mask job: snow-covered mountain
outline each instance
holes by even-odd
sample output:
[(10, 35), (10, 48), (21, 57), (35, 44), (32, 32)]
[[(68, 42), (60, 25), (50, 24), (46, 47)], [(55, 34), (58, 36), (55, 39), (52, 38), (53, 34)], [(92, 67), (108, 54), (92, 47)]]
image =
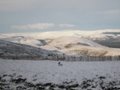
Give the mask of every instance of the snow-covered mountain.
[(55, 56), (59, 56), (63, 54), (57, 51), (43, 50), (45, 49), (39, 48), (38, 48), (31, 46), (28, 45), (15, 43), (3, 40), (0, 40), (0, 58), (11, 59), (35, 59), (33, 60), (38, 59), (44, 59), (49, 60), (47, 59), (51, 60), (51, 59), (53, 60), (57, 57)]
[(31, 37), (22, 35), (20, 36), (13, 36), (5, 38), (2, 39), (4, 40), (16, 43), (28, 45), (33, 46), (41, 46), (45, 44), (45, 41), (43, 40), (36, 39), (33, 37)]
[(80, 56), (78, 55), (96, 56), (116, 56), (120, 55), (120, 30), (107, 30), (89, 31), (82, 31), (78, 30), (72, 31), (74, 30), (71, 30), (67, 31), (53, 31), (49, 32), (35, 33), (22, 33), (4, 34), (0, 34), (1, 35), (0, 38), (1, 39), (5, 41), (7, 41), (15, 43), (27, 45), (37, 48), (41, 48), (45, 50), (50, 50), (59, 52), (64, 53), (70, 55), (75, 55)]

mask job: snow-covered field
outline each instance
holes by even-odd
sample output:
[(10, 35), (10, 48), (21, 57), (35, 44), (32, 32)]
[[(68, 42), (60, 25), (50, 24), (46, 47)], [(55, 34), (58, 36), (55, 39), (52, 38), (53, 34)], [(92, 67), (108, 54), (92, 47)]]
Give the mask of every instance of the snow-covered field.
[[(98, 61), (88, 62), (73, 62), (59, 61), (49, 61), (45, 60), (37, 61), (19, 60), (2, 60), (1, 58), (0, 63), (0, 88), (4, 88), (4, 89), (1, 89), (0, 90), (17, 90), (14, 88), (23, 88), (19, 90), (23, 90), (66, 90), (109, 90), (120, 90), (120, 62), (118, 61), (108, 61), (102, 62)], [(8, 88), (10, 89), (5, 89), (6, 88)]]

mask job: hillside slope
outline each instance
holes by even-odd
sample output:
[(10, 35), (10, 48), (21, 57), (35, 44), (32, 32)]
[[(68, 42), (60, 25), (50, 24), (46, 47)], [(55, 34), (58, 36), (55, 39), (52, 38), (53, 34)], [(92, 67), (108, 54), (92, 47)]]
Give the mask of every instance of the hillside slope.
[(50, 51), (56, 53), (65, 53), (66, 55), (83, 56), (119, 56), (120, 54), (120, 30), (109, 30), (87, 31), (83, 31), (77, 30), (75, 31), (53, 31), (49, 32), (35, 33), (27, 33), (7, 34), (1, 34), (0, 39), (7, 41), (24, 45), (28, 45), (37, 49), (42, 49), (48, 51)]
[(62, 53), (55, 51), (50, 51), (39, 48), (37, 48), (32, 46), (21, 44), (19, 44), (7, 41), (1, 40), (0, 41), (0, 58), (4, 58), (15, 59), (55, 59), (55, 57), (58, 53), (58, 56)]

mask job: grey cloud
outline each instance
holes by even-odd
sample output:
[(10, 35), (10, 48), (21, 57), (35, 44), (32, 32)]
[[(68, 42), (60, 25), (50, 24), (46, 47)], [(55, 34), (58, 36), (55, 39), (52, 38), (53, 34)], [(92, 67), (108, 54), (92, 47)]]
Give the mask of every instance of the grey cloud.
[(120, 9), (120, 0), (0, 0), (0, 10), (15, 10), (24, 9), (22, 10), (27, 9), (34, 9), (38, 10), (37, 9), (41, 10), (50, 9), (61, 9), (59, 10), (64, 9), (78, 9), (80, 11), (87, 11), (91, 10), (93, 11), (100, 10), (100, 11), (115, 9)]
[(33, 6), (34, 0), (0, 0), (0, 11), (12, 11), (23, 10), (27, 10), (33, 8)]

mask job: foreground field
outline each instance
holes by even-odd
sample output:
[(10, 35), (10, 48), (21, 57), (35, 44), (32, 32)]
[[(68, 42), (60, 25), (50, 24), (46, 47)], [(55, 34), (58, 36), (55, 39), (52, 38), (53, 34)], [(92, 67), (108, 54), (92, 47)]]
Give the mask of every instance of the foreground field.
[(100, 62), (96, 61), (92, 62), (70, 62), (60, 61), (62, 62), (56, 61), (43, 61), (45, 60), (40, 61), (36, 61), (18, 60), (20, 61), (14, 60), (0, 60), (0, 90), (43, 90), (120, 90), (120, 62), (118, 61), (111, 61)]

